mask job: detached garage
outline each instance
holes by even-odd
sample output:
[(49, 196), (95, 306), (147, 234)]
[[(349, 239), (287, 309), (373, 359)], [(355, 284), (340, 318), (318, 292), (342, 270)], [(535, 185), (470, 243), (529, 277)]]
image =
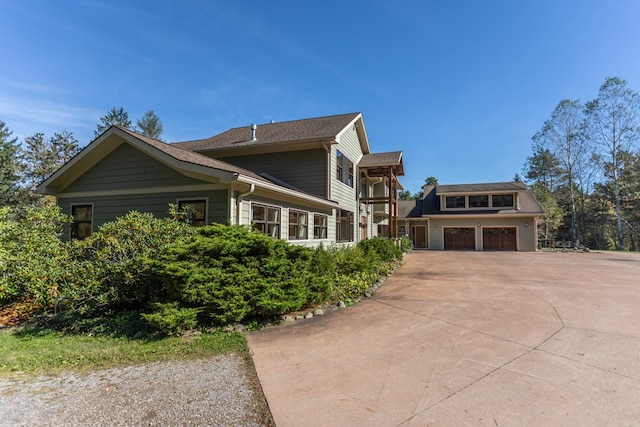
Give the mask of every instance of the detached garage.
[[(535, 251), (537, 247), (537, 222), (543, 211), (525, 185), (519, 182), (449, 185), (423, 186), (423, 199), (408, 201), (399, 201), (399, 226), (408, 231), (417, 230), (417, 225), (426, 223), (429, 249), (440, 250), (526, 251)], [(418, 240), (416, 236), (410, 235), (415, 245)]]

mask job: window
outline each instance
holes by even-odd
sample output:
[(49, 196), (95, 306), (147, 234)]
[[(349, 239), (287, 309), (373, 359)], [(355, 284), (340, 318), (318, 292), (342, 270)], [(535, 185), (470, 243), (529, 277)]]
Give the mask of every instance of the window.
[(354, 166), (352, 162), (338, 150), (336, 152), (336, 180), (340, 181), (352, 187), (354, 179)]
[(470, 195), (469, 198), (469, 207), (472, 208), (485, 208), (489, 207), (489, 196), (485, 194), (486, 195)]
[(289, 213), (289, 240), (308, 239), (308, 213), (306, 212), (291, 210), (290, 208)]
[(354, 213), (345, 210), (338, 209), (336, 215), (336, 242), (352, 242), (354, 239), (353, 234), (354, 222)]
[(178, 208), (180, 212), (185, 212), (184, 220), (193, 226), (198, 227), (206, 225), (206, 200), (198, 199), (200, 200), (182, 200), (178, 201)]
[(314, 239), (326, 239), (328, 232), (328, 216), (321, 214), (314, 214)]
[(71, 239), (83, 239), (90, 236), (92, 232), (93, 208), (93, 204), (79, 205), (71, 205), (71, 215), (73, 218), (73, 222), (71, 226)]
[(447, 209), (455, 209), (464, 208), (466, 207), (465, 202), (465, 196), (446, 196), (445, 199), (445, 204)]
[(501, 207), (514, 207), (514, 194), (495, 194), (491, 196), (492, 202), (492, 207), (496, 208)]
[(252, 227), (257, 230), (270, 236), (276, 238), (280, 238), (280, 208), (256, 204), (252, 204)]

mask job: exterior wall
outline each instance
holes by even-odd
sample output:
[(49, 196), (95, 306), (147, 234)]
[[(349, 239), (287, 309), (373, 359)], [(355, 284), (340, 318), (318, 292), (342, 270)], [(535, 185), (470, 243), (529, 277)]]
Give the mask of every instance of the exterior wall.
[(482, 241), (482, 229), (489, 227), (516, 227), (517, 239), (517, 251), (535, 251), (537, 248), (537, 230), (535, 217), (503, 217), (487, 218), (485, 217), (475, 218), (471, 216), (466, 216), (458, 218), (448, 218), (430, 217), (430, 227), (428, 231), (429, 249), (444, 250), (444, 233), (443, 229), (446, 227), (474, 227), (476, 235), (476, 250), (480, 251), (483, 250)]
[(317, 149), (290, 152), (270, 153), (255, 155), (224, 157), (219, 159), (228, 163), (259, 173), (265, 172), (270, 175), (307, 193), (326, 198), (327, 194), (327, 152), (321, 148)]
[[(331, 150), (331, 154), (330, 171), (329, 169), (331, 187), (330, 192), (330, 199), (338, 202), (340, 208), (354, 213), (354, 217), (353, 234), (354, 238), (354, 242), (349, 242), (345, 244), (352, 244), (360, 240), (360, 216), (364, 214), (369, 216), (366, 210), (360, 211), (360, 207), (357, 198), (358, 188), (357, 181), (360, 174), (357, 166), (363, 154), (358, 136), (356, 130), (350, 127), (340, 136), (337, 144), (332, 145)], [(336, 179), (337, 158), (336, 158), (338, 150), (354, 164), (354, 181), (352, 187)], [(335, 216), (333, 219), (333, 237), (335, 240)], [(371, 236), (375, 235), (371, 230), (371, 226), (367, 233)]]
[(187, 177), (157, 161), (127, 143), (124, 143), (95, 165), (78, 179), (62, 191), (66, 193), (73, 192), (88, 192), (108, 190), (125, 190), (137, 188), (147, 188), (169, 186), (184, 186), (202, 184), (202, 181)]
[[(121, 195), (94, 197), (73, 197), (69, 198), (61, 197), (57, 201), (63, 213), (70, 215), (72, 204), (93, 204), (93, 224), (92, 228), (95, 233), (102, 224), (115, 220), (131, 211), (149, 212), (158, 217), (168, 217), (169, 204), (177, 204), (178, 200), (191, 199), (207, 199), (207, 223), (228, 223), (228, 190), (210, 190), (208, 191), (179, 192), (169, 193), (139, 194)], [(69, 231), (65, 229), (64, 237), (69, 238)]]
[[(316, 247), (320, 245), (331, 246), (335, 240), (335, 217), (334, 210), (330, 209), (323, 210), (316, 208), (311, 208), (296, 204), (291, 204), (269, 198), (254, 196), (247, 196), (242, 203), (242, 224), (252, 226), (251, 208), (252, 204), (259, 204), (279, 208), (280, 210), (280, 239), (284, 240), (293, 245)], [(294, 210), (308, 213), (308, 239), (289, 239), (289, 210)], [(320, 214), (327, 215), (327, 239), (314, 239), (314, 214)]]

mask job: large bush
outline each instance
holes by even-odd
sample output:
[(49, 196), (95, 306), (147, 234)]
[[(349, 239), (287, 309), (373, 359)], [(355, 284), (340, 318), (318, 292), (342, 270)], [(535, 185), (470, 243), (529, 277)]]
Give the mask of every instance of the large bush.
[(112, 222), (104, 224), (99, 230), (84, 240), (71, 242), (72, 251), (78, 262), (81, 276), (84, 276), (84, 286), (71, 295), (72, 303), (81, 309), (96, 308), (121, 309), (141, 306), (155, 298), (156, 289), (149, 286), (149, 272), (143, 262), (144, 258), (154, 258), (169, 245), (178, 240), (194, 233), (194, 228), (185, 223), (168, 218), (158, 218), (149, 213), (143, 213), (132, 211)]
[(252, 319), (263, 319), (299, 309), (307, 305), (325, 301), (329, 287), (328, 277), (314, 274), (311, 265), (313, 249), (295, 246), (241, 226), (210, 225), (199, 229), (196, 234), (169, 247), (158, 257), (147, 262), (155, 276), (154, 282), (162, 292), (157, 292), (160, 302), (179, 302), (183, 308), (199, 308), (202, 323), (218, 325)]
[(29, 206), (19, 213), (9, 208), (0, 208), (0, 303), (6, 304), (17, 300), (28, 301), (35, 308), (46, 310), (53, 308), (64, 296), (66, 288), (73, 285), (77, 279), (73, 259), (70, 255), (67, 247), (60, 239), (63, 223), (70, 221), (57, 207), (49, 205)]

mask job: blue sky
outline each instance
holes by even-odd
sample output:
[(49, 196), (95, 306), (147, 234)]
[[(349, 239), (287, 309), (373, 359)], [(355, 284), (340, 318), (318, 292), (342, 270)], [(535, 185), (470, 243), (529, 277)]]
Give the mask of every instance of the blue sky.
[(4, 48), (0, 70), (0, 117), (20, 140), (39, 131), (49, 136), (64, 129), (73, 132), (83, 146), (90, 142), (99, 119), (113, 107), (124, 107), (133, 122), (152, 108), (164, 123), (163, 139), (170, 142), (208, 137), (233, 127), (362, 111), (373, 152), (403, 150), (406, 174), (401, 183), (412, 192), (418, 191), (427, 176), (436, 176), (441, 184), (510, 181), (531, 153), (531, 138), (562, 99), (592, 100), (607, 76), (620, 76), (636, 91), (640, 85), (640, 2), (633, 0), (528, 0), (510, 0), (306, 1), (97, 1), (67, 0), (63, 2), (0, 0), (0, 39)]

